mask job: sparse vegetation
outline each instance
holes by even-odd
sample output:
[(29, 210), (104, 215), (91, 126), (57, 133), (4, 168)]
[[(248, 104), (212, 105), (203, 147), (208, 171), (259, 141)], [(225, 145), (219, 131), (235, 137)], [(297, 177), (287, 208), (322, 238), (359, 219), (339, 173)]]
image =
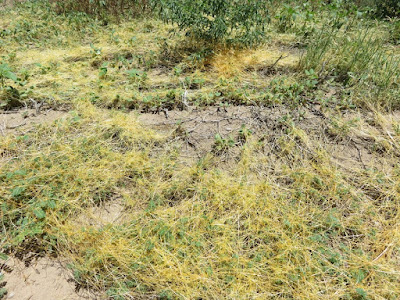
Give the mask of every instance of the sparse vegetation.
[[(207, 1), (25, 1), (0, 9), (0, 272), (9, 256), (22, 258), (27, 263), (36, 256), (60, 257), (67, 261), (77, 288), (95, 290), (105, 299), (396, 299), (400, 296), (400, 163), (400, 74), (399, 21), (393, 11), (377, 13), (377, 2), (347, 1)], [(30, 124), (30, 118), (44, 118), (49, 111), (61, 111), (63, 116), (49, 122)], [(0, 299), (7, 294), (7, 273), (0, 275)], [(21, 123), (14, 124), (9, 116), (21, 116)], [(117, 213), (104, 208), (115, 203)]]

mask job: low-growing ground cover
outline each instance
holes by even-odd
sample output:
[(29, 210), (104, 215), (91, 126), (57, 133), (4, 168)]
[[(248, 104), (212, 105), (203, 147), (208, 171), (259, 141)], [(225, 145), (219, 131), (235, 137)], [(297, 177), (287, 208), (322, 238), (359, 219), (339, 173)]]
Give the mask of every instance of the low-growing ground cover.
[[(400, 295), (400, 202), (400, 144), (399, 49), (395, 20), (375, 20), (366, 12), (335, 6), (276, 6), (270, 8), (272, 17), (265, 30), (266, 42), (256, 48), (230, 48), (219, 44), (212, 49), (148, 14), (141, 18), (106, 20), (76, 12), (60, 13), (50, 4), (40, 1), (28, 1), (0, 11), (0, 218), (0, 257), (7, 265), (7, 257), (19, 257), (29, 264), (36, 256), (61, 257), (71, 271), (77, 289), (89, 289), (104, 298), (117, 299), (397, 299)], [(8, 292), (6, 284), (0, 291), (0, 298)]]

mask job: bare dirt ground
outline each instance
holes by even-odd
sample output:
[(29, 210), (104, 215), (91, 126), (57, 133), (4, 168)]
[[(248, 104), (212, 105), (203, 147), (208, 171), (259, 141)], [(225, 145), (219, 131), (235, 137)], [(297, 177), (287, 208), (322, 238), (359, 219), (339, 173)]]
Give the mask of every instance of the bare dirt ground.
[(24, 109), (22, 110), (10, 111), (4, 112), (0, 112), (0, 135), (4, 136), (8, 134), (28, 132), (33, 126), (37, 124), (50, 123), (60, 118), (67, 113), (62, 111), (49, 110), (38, 113), (33, 109)]
[(146, 113), (138, 115), (139, 121), (148, 126), (162, 133), (170, 134), (174, 141), (182, 141), (183, 155), (195, 158), (200, 157), (211, 151), (215, 140), (215, 135), (218, 134), (222, 137), (236, 136), (243, 125), (250, 129), (254, 129), (259, 126), (259, 120), (254, 118), (257, 108), (251, 107), (238, 106), (225, 108), (217, 107), (209, 107), (179, 111), (179, 110), (170, 111), (166, 114), (150, 114)]
[(119, 199), (111, 199), (111, 200), (101, 204), (100, 206), (96, 206), (87, 208), (82, 215), (77, 218), (77, 222), (81, 223), (83, 227), (84, 226), (92, 226), (96, 228), (101, 228), (109, 224), (118, 224), (122, 223), (126, 219), (123, 205)]
[(18, 259), (12, 258), (7, 262), (7, 266), (12, 270), (11, 273), (5, 273), (6, 288), (8, 292), (4, 299), (27, 300), (94, 300), (101, 299), (94, 295), (91, 295), (85, 291), (76, 292), (74, 281), (72, 275), (61, 262), (47, 258), (40, 258), (36, 261), (33, 261), (28, 267)]
[[(230, 138), (237, 139), (240, 131), (243, 126), (257, 138), (270, 140), (271, 150), (275, 141), (284, 134), (284, 116), (288, 114), (297, 114), (284, 107), (276, 107), (272, 108), (245, 106), (233, 106), (224, 108), (218, 107), (195, 108), (181, 111), (177, 110), (158, 114), (145, 113), (138, 116), (140, 122), (164, 134), (169, 134), (172, 141), (181, 143), (182, 156), (192, 159), (197, 159), (212, 151), (215, 140), (217, 134), (226, 139)], [(310, 109), (303, 111), (296, 122), (296, 127), (304, 131), (311, 140), (310, 145), (314, 150), (319, 147), (332, 155), (333, 162), (339, 167), (346, 169), (358, 168), (363, 169), (379, 164), (381, 156), (370, 147), (374, 141), (368, 131), (375, 127), (364, 124), (364, 131), (356, 129), (345, 137), (333, 134), (331, 120), (315, 109)], [(229, 160), (239, 153), (237, 148), (233, 147), (227, 151)], [(347, 119), (357, 119), (358, 115), (348, 115)], [(386, 133), (374, 132), (374, 136), (384, 135), (388, 137)], [(386, 118), (400, 118), (396, 114)]]

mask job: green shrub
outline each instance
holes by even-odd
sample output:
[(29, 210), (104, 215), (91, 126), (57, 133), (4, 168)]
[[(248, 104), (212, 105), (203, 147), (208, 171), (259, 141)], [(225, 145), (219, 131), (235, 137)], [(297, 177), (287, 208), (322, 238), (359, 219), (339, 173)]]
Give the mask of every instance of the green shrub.
[(146, 12), (157, 10), (162, 20), (168, 23), (177, 24), (180, 30), (187, 30), (187, 34), (195, 39), (215, 44), (249, 46), (261, 43), (263, 41), (265, 25), (269, 20), (269, 16), (265, 1), (261, 0), (200, 0), (196, 1), (188, 0), (117, 0), (113, 1), (109, 0), (75, 0), (59, 1), (53, 0), (59, 13), (64, 13), (70, 11), (79, 11), (89, 14), (95, 15), (103, 19), (107, 19), (111, 16), (119, 17), (124, 16), (139, 16)]
[(264, 27), (268, 20), (268, 14), (265, 1), (259, 0), (200, 0), (196, 1), (190, 0), (161, 0), (159, 3), (160, 15), (163, 20), (170, 23), (177, 24), (180, 29), (187, 30), (187, 34), (196, 39), (208, 42), (229, 45), (251, 46), (261, 42), (264, 36)]
[(384, 17), (400, 17), (400, 1), (398, 0), (374, 0), (376, 7), (376, 11), (379, 16)]
[(356, 0), (358, 1), (354, 1), (357, 6), (362, 7), (367, 7), (371, 8), (376, 16), (384, 18), (387, 17), (400, 17), (400, 1), (398, 0)]

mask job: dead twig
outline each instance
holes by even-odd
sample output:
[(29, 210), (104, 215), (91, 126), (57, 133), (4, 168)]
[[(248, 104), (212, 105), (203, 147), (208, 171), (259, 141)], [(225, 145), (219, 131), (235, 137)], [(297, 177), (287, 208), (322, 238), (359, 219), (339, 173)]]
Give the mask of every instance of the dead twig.
[(18, 125), (12, 126), (7, 126), (6, 129), (15, 129), (26, 125), (28, 123), (25, 122)]
[(277, 65), (279, 61), (288, 57), (288, 54), (287, 56), (283, 56), (283, 53), (274, 63), (271, 67), (270, 65), (270, 69), (274, 69), (276, 65)]
[(40, 110), (43, 105), (43, 102), (38, 102), (31, 98), (30, 97), (30, 101), (34, 104), (35, 112), (36, 115), (40, 115), (41, 111), (40, 113)]
[(356, 143), (352, 138), (351, 140), (352, 142), (354, 147), (357, 149), (358, 153), (359, 160), (361, 163), (364, 169), (367, 169), (366, 165), (364, 163), (362, 158), (362, 154), (360, 149), (356, 144)]
[(373, 260), (374, 262), (378, 260), (389, 250), (392, 245), (393, 244), (389, 244), (377, 257)]

